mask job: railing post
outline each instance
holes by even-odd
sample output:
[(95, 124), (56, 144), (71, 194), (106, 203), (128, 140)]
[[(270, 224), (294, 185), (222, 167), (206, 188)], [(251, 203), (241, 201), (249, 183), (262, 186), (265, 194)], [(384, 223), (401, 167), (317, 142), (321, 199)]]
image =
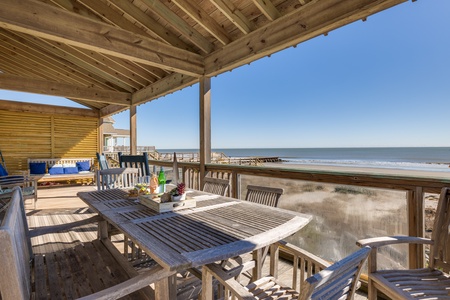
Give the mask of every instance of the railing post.
[[(408, 235), (411, 236), (424, 237), (424, 203), (423, 199), (424, 193), (422, 187), (416, 187), (415, 190), (411, 190), (407, 192), (408, 225)], [(425, 260), (424, 257), (424, 248), (422, 244), (409, 244), (409, 268), (415, 269), (418, 268), (423, 268)]]
[(231, 197), (234, 198), (238, 199), (240, 194), (239, 173), (235, 171), (233, 171), (232, 174), (231, 184), (231, 188), (232, 192)]

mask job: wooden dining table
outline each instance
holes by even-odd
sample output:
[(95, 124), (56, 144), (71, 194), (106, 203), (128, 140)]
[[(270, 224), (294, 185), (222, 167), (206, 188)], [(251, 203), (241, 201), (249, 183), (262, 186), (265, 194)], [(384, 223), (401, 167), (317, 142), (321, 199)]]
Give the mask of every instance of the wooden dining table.
[[(129, 199), (127, 191), (119, 189), (85, 192), (79, 192), (78, 195), (89, 207), (122, 232), (142, 249), (161, 266), (169, 270), (180, 271), (218, 261), (224, 260), (257, 250), (274, 243), (295, 233), (310, 222), (311, 216), (283, 209), (270, 207), (242, 200), (216, 195), (194, 190), (187, 192), (187, 199), (196, 200), (196, 207), (171, 212), (159, 213), (142, 204), (137, 200)], [(173, 278), (155, 285), (156, 298), (163, 299), (172, 299), (176, 297), (173, 286)]]

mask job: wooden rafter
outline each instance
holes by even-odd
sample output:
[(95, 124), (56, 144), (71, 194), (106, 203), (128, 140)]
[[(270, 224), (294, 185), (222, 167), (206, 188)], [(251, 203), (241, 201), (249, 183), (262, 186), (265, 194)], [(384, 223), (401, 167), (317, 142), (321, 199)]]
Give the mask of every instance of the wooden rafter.
[(211, 17), (210, 17), (208, 13), (199, 7), (197, 7), (192, 3), (188, 0), (172, 0), (172, 2), (182, 9), (187, 15), (193, 19), (218, 40), (224, 45), (228, 44), (231, 40), (226, 31)]
[(205, 74), (208, 76), (213, 76), (271, 54), (291, 46), (293, 46), (317, 36), (328, 32), (352, 22), (366, 17), (376, 12), (407, 1), (405, 0), (387, 0), (383, 1), (363, 0), (357, 2), (336, 0), (315, 0), (315, 5), (306, 5), (252, 32), (243, 38), (229, 44), (205, 58)]
[(253, 0), (254, 3), (258, 8), (268, 19), (272, 21), (281, 17), (280, 13), (270, 0)]
[(143, 27), (150, 31), (161, 40), (175, 47), (191, 51), (194, 49), (181, 40), (174, 34), (165, 27), (160, 24), (150, 16), (131, 3), (127, 1), (119, 0), (109, 0), (107, 1), (116, 7), (116, 8), (121, 10), (123, 13), (127, 14)]
[[(197, 76), (203, 74), (203, 60), (200, 55), (180, 49), (152, 39), (137, 35), (121, 29), (85, 18), (73, 13), (67, 12), (49, 5), (28, 0), (17, 1), (13, 0), (2, 0), (2, 8), (0, 12), (0, 26), (9, 29), (37, 36), (58, 42), (66, 43), (71, 45), (121, 58), (178, 72), (192, 76)], [(28, 9), (20, 10), (25, 5)]]
[(188, 39), (200, 49), (205, 53), (211, 53), (214, 48), (213, 44), (211, 43), (197, 31), (188, 24), (180, 17), (176, 14), (171, 11), (168, 7), (158, 0), (140, 0), (144, 3), (156, 14), (165, 20), (176, 30), (181, 33), (184, 37)]
[(245, 16), (242, 12), (238, 10), (232, 2), (228, 0), (211, 0), (212, 3), (241, 31), (245, 34), (249, 33), (255, 28), (252, 24)]
[(100, 102), (128, 106), (131, 104), (131, 94), (127, 93), (86, 87), (76, 86), (72, 84), (60, 83), (39, 79), (26, 78), (12, 75), (0, 74), (1, 87), (3, 89), (33, 93), (64, 97), (69, 98), (80, 99), (86, 101)]

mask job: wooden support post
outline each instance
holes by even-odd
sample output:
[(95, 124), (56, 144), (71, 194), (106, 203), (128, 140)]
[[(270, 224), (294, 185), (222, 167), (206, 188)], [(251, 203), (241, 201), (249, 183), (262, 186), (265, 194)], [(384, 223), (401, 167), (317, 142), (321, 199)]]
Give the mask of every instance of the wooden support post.
[(200, 82), (200, 136), (200, 188), (203, 187), (204, 182), (204, 178), (206, 175), (206, 169), (205, 164), (210, 163), (211, 161), (211, 90), (211, 79), (208, 77), (201, 77)]
[[(421, 187), (416, 187), (415, 190), (408, 191), (407, 195), (408, 215), (408, 235), (411, 236), (424, 237), (424, 203), (423, 199), (424, 195), (423, 188)], [(423, 268), (425, 260), (424, 257), (424, 249), (423, 245), (411, 244), (409, 246), (409, 268), (414, 269), (419, 268)]]
[(239, 176), (238, 172), (234, 171), (232, 172), (231, 187), (231, 192), (232, 190), (231, 197), (234, 198), (239, 199), (241, 187), (240, 188), (240, 183)]
[(159, 281), (155, 282), (155, 300), (174, 300), (178, 297), (176, 297), (177, 291), (176, 293), (177, 288), (176, 281), (176, 274), (163, 279)]
[[(277, 243), (270, 245), (270, 275), (276, 278), (278, 278), (278, 270), (279, 254), (279, 250), (280, 248), (278, 243)], [(296, 267), (294, 264), (294, 268)]]
[(202, 292), (201, 299), (204, 300), (211, 300), (214, 298), (213, 283), (213, 277), (211, 272), (209, 272), (206, 268), (202, 268)]
[(135, 106), (131, 106), (130, 109), (130, 154), (132, 155), (136, 155), (137, 153), (137, 121), (136, 117), (137, 113), (137, 107)]
[(255, 268), (253, 269), (252, 276), (252, 281), (254, 281), (260, 279), (262, 276), (263, 259), (262, 254), (262, 249), (258, 249), (253, 251), (253, 259), (255, 262)]
[(103, 135), (104, 131), (104, 118), (100, 118), (99, 120), (98, 127), (98, 148), (97, 152), (101, 154), (102, 153), (104, 152), (104, 139)]

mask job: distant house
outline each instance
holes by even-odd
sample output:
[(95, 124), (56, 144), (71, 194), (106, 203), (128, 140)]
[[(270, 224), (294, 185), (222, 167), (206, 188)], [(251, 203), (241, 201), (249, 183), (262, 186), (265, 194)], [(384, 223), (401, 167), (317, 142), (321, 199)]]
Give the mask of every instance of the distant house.
[(112, 117), (108, 117), (104, 119), (103, 128), (103, 132), (104, 152), (111, 152), (126, 151), (129, 149), (130, 137), (130, 130), (126, 129), (116, 129), (114, 126), (115, 121)]

